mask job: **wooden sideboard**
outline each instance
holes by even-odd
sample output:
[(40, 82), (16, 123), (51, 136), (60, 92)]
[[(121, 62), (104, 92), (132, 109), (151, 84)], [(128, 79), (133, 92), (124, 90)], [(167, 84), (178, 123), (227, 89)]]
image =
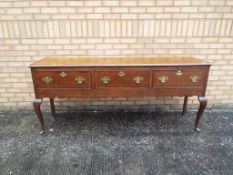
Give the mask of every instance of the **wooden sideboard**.
[(204, 110), (207, 104), (207, 100), (205, 96), (210, 63), (204, 60), (190, 57), (182, 58), (172, 57), (174, 58), (148, 58), (140, 57), (118, 58), (53, 58), (47, 58), (37, 61), (30, 66), (34, 85), (35, 95), (34, 108), (40, 123), (42, 134), (45, 130), (44, 119), (40, 107), (44, 98), (49, 98), (50, 100), (52, 115), (55, 116), (54, 98), (71, 97), (89, 98), (108, 97), (142, 97), (165, 96), (184, 96), (184, 101), (182, 114), (186, 113), (188, 96), (197, 96), (200, 103), (195, 122), (195, 129), (199, 131), (199, 121)]

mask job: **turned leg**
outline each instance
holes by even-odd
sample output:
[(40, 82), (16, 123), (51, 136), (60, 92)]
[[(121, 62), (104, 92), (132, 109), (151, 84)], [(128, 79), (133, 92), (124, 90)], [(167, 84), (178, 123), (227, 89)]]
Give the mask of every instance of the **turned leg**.
[(54, 99), (52, 98), (50, 98), (50, 103), (52, 116), (55, 117), (55, 110)]
[(45, 131), (44, 119), (40, 109), (40, 107), (43, 101), (42, 99), (35, 99), (33, 103), (35, 112), (36, 112), (38, 118), (40, 123), (41, 130), (39, 134), (43, 134)]
[(207, 103), (207, 98), (205, 97), (198, 97), (198, 99), (200, 103), (200, 104), (197, 114), (195, 124), (195, 129), (196, 131), (200, 131), (200, 128), (198, 128), (200, 119), (202, 115), (202, 114), (204, 111), (206, 107)]
[(185, 95), (183, 106), (182, 115), (184, 115), (185, 114), (187, 110), (188, 97), (189, 96)]

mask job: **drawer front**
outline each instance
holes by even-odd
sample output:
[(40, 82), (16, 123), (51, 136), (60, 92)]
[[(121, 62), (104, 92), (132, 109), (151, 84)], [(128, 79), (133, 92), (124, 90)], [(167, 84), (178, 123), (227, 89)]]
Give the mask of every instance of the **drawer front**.
[(97, 88), (112, 87), (149, 87), (150, 72), (146, 70), (137, 70), (139, 71), (133, 70), (120, 70), (114, 71), (110, 70), (108, 71), (96, 71), (95, 74), (95, 78), (96, 86)]
[(198, 86), (200, 87), (204, 85), (205, 75), (205, 70), (203, 69), (184, 69), (180, 68), (182, 69), (164, 69), (156, 70), (154, 71), (153, 80), (153, 87), (160, 86), (167, 86), (165, 87), (174, 86)]
[(39, 88), (91, 88), (91, 76), (90, 72), (86, 71), (35, 71), (33, 74), (36, 87)]

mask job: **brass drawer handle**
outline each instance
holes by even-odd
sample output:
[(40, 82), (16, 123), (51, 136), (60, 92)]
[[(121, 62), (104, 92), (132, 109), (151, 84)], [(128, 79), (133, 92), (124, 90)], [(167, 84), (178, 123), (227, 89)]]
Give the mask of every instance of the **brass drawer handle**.
[(184, 73), (182, 71), (178, 70), (176, 73), (177, 76), (180, 76)]
[(101, 79), (100, 79), (103, 84), (108, 84), (110, 81), (111, 80), (110, 77), (104, 76), (105, 77), (101, 77)]
[(125, 72), (124, 74), (123, 70), (120, 70), (118, 74), (118, 76), (123, 77), (125, 76)]
[(190, 76), (191, 81), (194, 83), (198, 82), (200, 78), (198, 77), (200, 76), (194, 75), (192, 76)]
[(136, 82), (135, 83), (139, 84), (145, 79), (141, 76), (137, 76), (132, 79)]
[(50, 84), (53, 80), (53, 78), (46, 76), (47, 77), (42, 77), (42, 81), (46, 84)]
[(60, 77), (64, 78), (65, 76), (66, 78), (67, 74), (68, 73), (62, 72), (58, 75), (60, 75)]
[(75, 80), (77, 84), (83, 84), (85, 82), (85, 78), (81, 76), (77, 76), (79, 77), (75, 77)]
[(164, 83), (168, 81), (168, 77), (163, 75), (159, 77), (158, 78), (161, 83)]

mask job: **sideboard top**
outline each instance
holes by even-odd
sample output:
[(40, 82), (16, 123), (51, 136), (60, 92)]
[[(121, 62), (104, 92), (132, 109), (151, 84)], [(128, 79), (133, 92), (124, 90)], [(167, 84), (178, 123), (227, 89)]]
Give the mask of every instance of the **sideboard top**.
[(205, 60), (191, 57), (138, 57), (99, 57), (75, 58), (49, 57), (37, 61), (32, 64), (31, 63), (31, 67), (92, 67), (96, 66), (100, 67), (111, 66), (171, 66), (190, 65), (210, 65), (210, 63)]

